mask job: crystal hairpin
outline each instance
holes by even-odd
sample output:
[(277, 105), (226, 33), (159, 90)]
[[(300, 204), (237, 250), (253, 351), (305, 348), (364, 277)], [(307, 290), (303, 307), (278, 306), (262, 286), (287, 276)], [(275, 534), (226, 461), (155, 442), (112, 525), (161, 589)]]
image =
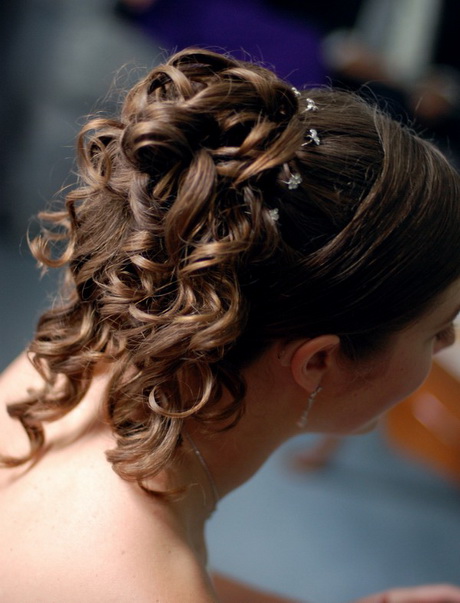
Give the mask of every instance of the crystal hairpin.
[(318, 110), (318, 106), (316, 105), (315, 101), (310, 98), (307, 97), (305, 100), (306, 102), (306, 108), (305, 106), (304, 112), (311, 111), (316, 111)]
[(321, 142), (316, 129), (310, 129), (307, 135), (306, 136), (307, 140), (300, 146), (306, 146), (313, 142), (317, 145), (320, 145)]
[(300, 174), (298, 173), (292, 173), (287, 181), (283, 182), (287, 185), (289, 190), (294, 190), (298, 188), (298, 187), (302, 182), (302, 178)]
[(274, 209), (270, 209), (268, 212), (271, 218), (274, 222), (277, 222), (279, 219), (279, 209), (277, 208), (272, 208)]
[[(304, 112), (313, 111), (317, 111), (318, 107), (314, 100), (308, 97), (305, 100), (306, 105), (304, 109)], [(292, 91), (296, 97), (301, 97), (301, 93), (297, 88), (293, 87), (292, 86)]]

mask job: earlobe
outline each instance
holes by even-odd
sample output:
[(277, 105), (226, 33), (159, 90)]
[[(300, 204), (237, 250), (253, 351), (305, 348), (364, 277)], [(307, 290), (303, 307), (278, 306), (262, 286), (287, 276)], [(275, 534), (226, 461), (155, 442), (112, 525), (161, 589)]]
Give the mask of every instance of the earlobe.
[(321, 384), (327, 372), (337, 364), (337, 357), (340, 347), (340, 338), (335, 335), (323, 335), (298, 343), (297, 347), (293, 350), (290, 356), (290, 365), (293, 377), (299, 386), (309, 393), (315, 391)]

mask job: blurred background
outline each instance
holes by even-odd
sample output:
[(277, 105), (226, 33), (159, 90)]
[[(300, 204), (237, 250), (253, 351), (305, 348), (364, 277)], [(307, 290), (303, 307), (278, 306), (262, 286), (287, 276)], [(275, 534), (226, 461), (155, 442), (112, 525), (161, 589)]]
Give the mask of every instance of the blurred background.
[[(121, 98), (120, 91), (173, 51), (193, 44), (230, 52), (240, 58), (251, 58), (274, 68), (279, 75), (298, 87), (334, 83), (377, 99), (385, 108), (439, 144), (457, 166), (460, 159), (460, 56), (458, 38), (460, 3), (453, 0), (213, 0), (17, 0), (0, 3), (1, 50), (0, 143), (0, 370), (21, 351), (30, 339), (38, 313), (51, 301), (56, 282), (55, 274), (40, 278), (28, 250), (26, 232), (37, 228), (31, 218), (64, 186), (72, 186), (74, 139), (86, 115), (100, 109), (115, 110)], [(210, 565), (247, 581), (289, 595), (319, 603), (340, 603), (391, 586), (433, 582), (460, 582), (460, 473), (455, 468), (460, 456), (460, 431), (450, 433), (450, 454), (455, 457), (448, 469), (403, 445), (423, 436), (398, 433), (398, 416), (374, 433), (334, 443), (306, 437), (291, 442), (269, 461), (257, 477), (224, 500), (209, 525)], [(450, 394), (458, 401), (458, 349), (447, 361)], [(323, 465), (312, 470), (302, 455), (319, 445), (326, 451)], [(460, 416), (449, 420), (450, 428), (460, 422)]]

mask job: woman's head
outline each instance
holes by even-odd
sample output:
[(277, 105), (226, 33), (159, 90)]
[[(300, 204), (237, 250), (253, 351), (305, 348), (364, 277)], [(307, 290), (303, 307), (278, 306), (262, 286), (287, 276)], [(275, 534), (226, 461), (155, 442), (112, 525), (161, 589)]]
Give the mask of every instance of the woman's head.
[[(69, 194), (65, 213), (43, 215), (64, 227), (68, 244), (58, 264), (70, 263), (68, 302), (43, 316), (31, 349), (45, 370), (66, 375), (68, 384), (57, 411), (51, 411), (48, 393), (40, 397), (41, 418), (62, 414), (81, 399), (96, 362), (104, 358), (115, 365), (106, 413), (118, 438), (118, 448), (109, 455), (119, 473), (130, 479), (148, 477), (168, 461), (179, 441), (183, 419), (192, 415), (205, 421), (225, 420), (225, 424), (239, 416), (244, 387), (239, 370), (275, 339), (309, 338), (326, 333), (339, 335), (344, 352), (353, 358), (371, 354), (389, 334), (413, 322), (460, 273), (459, 178), (437, 150), (354, 95), (327, 89), (298, 92), (263, 68), (202, 50), (185, 50), (151, 72), (128, 95), (119, 119), (96, 118), (82, 130), (79, 146), (81, 186)], [(224, 409), (215, 407), (224, 386), (232, 392), (236, 402)], [(35, 242), (36, 256), (50, 265), (45, 245), (51, 234)]]
[[(253, 320), (249, 320), (245, 344), (252, 338), (256, 346), (267, 337), (310, 337), (328, 332), (341, 336), (343, 350), (353, 358), (362, 357), (381, 347), (389, 335), (407, 325), (423, 314), (432, 301), (460, 274), (460, 242), (458, 234), (460, 214), (458, 174), (431, 144), (354, 95), (325, 89), (305, 91), (298, 100), (304, 141), (296, 150), (292, 159), (281, 167), (276, 184), (264, 197), (278, 209), (278, 229), (281, 237), (280, 250), (261, 268), (263, 287), (254, 279), (253, 289), (259, 297), (254, 309)], [(282, 171), (299, 176), (300, 184), (291, 189)], [(313, 102), (315, 110), (307, 109)]]

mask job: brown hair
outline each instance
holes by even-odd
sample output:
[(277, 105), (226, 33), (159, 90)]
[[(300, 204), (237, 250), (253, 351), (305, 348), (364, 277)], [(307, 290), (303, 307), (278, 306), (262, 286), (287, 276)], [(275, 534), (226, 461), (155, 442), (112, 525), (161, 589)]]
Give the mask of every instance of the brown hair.
[[(78, 404), (88, 388), (96, 364), (103, 359), (113, 365), (105, 414), (118, 443), (107, 455), (121, 477), (142, 482), (166, 466), (180, 442), (183, 420), (192, 415), (200, 421), (228, 426), (237, 421), (243, 409), (244, 383), (239, 369), (277, 338), (311, 337), (326, 332), (341, 336), (345, 353), (354, 358), (371, 353), (391, 333), (414, 320), (460, 272), (459, 211), (459, 178), (441, 154), (431, 145), (353, 94), (323, 88), (299, 93), (266, 69), (207, 51), (191, 49), (179, 53), (147, 75), (128, 94), (119, 119), (96, 118), (83, 128), (78, 143), (80, 186), (68, 194), (64, 211), (41, 214), (53, 226), (33, 242), (34, 255), (47, 266), (68, 266), (64, 302), (42, 316), (29, 352), (48, 385), (28, 400), (9, 406), (9, 413), (22, 421), (32, 443), (28, 459), (6, 460), (9, 465), (36, 457), (44, 443), (42, 422), (58, 419)], [(234, 398), (229, 407), (216, 411), (223, 386), (229, 389)], [(52, 257), (55, 243), (61, 250), (59, 257)]]

